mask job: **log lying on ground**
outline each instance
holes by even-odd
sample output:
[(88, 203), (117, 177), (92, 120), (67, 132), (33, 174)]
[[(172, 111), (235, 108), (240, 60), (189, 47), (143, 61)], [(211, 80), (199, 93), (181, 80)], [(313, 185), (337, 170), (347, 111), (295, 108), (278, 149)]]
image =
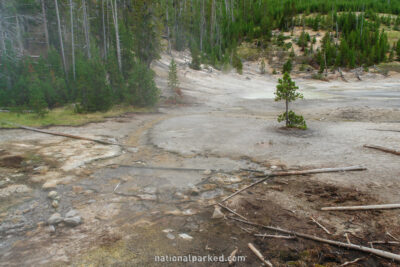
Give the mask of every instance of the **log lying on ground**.
[(267, 260), (265, 260), (264, 256), (260, 253), (258, 249), (256, 248), (255, 247), (252, 243), (248, 243), (248, 246), (257, 257), (266, 265), (271, 267), (273, 266), (271, 262)]
[(371, 145), (364, 145), (364, 147), (374, 149), (379, 150), (384, 152), (393, 154), (398, 155), (400, 156), (400, 151), (391, 149), (390, 148), (386, 148), (381, 146)]
[(322, 173), (335, 172), (356, 171), (361, 171), (366, 170), (366, 168), (361, 166), (349, 166), (351, 167), (333, 168), (325, 168), (308, 170), (296, 171), (279, 172), (267, 174), (264, 179), (262, 179), (238, 191), (230, 195), (222, 200), (221, 203), (246, 190), (254, 186), (263, 182), (272, 177), (280, 176), (301, 175), (309, 174)]
[(400, 204), (381, 204), (379, 205), (373, 205), (353, 206), (348, 206), (328, 207), (324, 207), (320, 209), (323, 211), (338, 211), (357, 210), (370, 210), (389, 209), (395, 209), (400, 208)]
[(129, 147), (129, 146), (121, 144), (110, 142), (102, 140), (79, 136), (62, 133), (55, 132), (44, 130), (39, 129), (26, 126), (7, 122), (8, 124), (13, 125), (19, 128), (27, 130), (41, 133), (51, 135), (65, 137), (74, 139), (90, 141), (98, 143), (105, 145), (115, 145), (123, 147)]
[(307, 234), (292, 231), (275, 227), (262, 225), (248, 221), (231, 217), (227, 218), (250, 225), (255, 226), (269, 230), (283, 233), (311, 240), (336, 246), (364, 252), (369, 253), (389, 259), (394, 260), (400, 262), (400, 255), (389, 252), (382, 250), (367, 247), (359, 245), (345, 243), (331, 240)]
[(378, 131), (393, 132), (400, 132), (400, 130), (390, 129), (367, 129), (370, 130)]

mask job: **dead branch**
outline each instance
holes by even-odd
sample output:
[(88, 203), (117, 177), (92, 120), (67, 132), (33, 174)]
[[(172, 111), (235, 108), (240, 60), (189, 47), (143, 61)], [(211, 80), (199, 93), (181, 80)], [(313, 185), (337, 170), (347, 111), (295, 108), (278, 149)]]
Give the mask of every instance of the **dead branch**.
[(296, 236), (290, 236), (280, 235), (276, 235), (260, 234), (254, 234), (254, 236), (266, 238), (265, 237), (273, 238), (282, 239), (296, 239)]
[(330, 231), (321, 224), (314, 218), (312, 216), (310, 217), (313, 222), (315, 223), (328, 234), (331, 235)]
[(396, 132), (400, 132), (400, 130), (388, 129), (369, 129), (367, 130), (381, 131)]
[(395, 237), (388, 231), (385, 233), (392, 238), (397, 241), (399, 241), (399, 239)]
[(226, 206), (225, 206), (220, 203), (218, 203), (219, 206), (225, 209), (235, 215), (245, 220), (247, 219), (243, 216), (234, 211)]
[(344, 235), (346, 239), (348, 244), (351, 244), (351, 242), (349, 238), (348, 233), (345, 233)]
[(270, 261), (266, 260), (265, 259), (261, 253), (259, 251), (252, 243), (248, 243), (248, 246), (252, 251), (262, 262), (268, 266), (273, 267), (272, 263)]
[(320, 209), (323, 211), (335, 211), (354, 210), (367, 210), (386, 209), (393, 209), (400, 208), (400, 204), (382, 204), (380, 205), (374, 205), (356, 206), (348, 206), (330, 207), (324, 207)]
[(358, 258), (352, 261), (348, 261), (340, 265), (341, 266), (347, 266), (351, 264), (358, 263), (356, 262), (360, 261), (364, 259), (364, 257), (360, 258)]
[(364, 147), (374, 149), (379, 150), (384, 152), (393, 154), (398, 155), (400, 156), (400, 151), (391, 149), (390, 148), (386, 148), (381, 146), (371, 145), (364, 145)]
[(372, 244), (384, 244), (395, 245), (399, 245), (400, 243), (400, 242), (396, 241), (372, 241), (367, 243)]
[(240, 190), (239, 190), (223, 199), (220, 203), (222, 203), (236, 195), (252, 187), (265, 181), (271, 177), (269, 176), (266, 177), (256, 182), (251, 184), (248, 186)]
[(235, 251), (234, 249), (230, 255), (229, 260), (228, 264), (229, 262), (229, 265), (232, 265), (233, 263), (232, 259), (234, 258), (238, 251), (238, 248), (235, 248)]
[(227, 217), (230, 219), (235, 220), (242, 223), (255, 226), (269, 230), (283, 233), (311, 240), (336, 246), (360, 251), (372, 254), (400, 262), (400, 255), (385, 251), (381, 250), (353, 244), (349, 244), (337, 241), (326, 239), (311, 235), (297, 232), (279, 228), (275, 227), (262, 225), (248, 221), (231, 217)]
[(349, 166), (351, 167), (335, 168), (328, 168), (316, 169), (299, 171), (295, 171), (279, 172), (267, 174), (264, 178), (228, 196), (221, 201), (221, 203), (246, 190), (254, 186), (263, 182), (272, 177), (281, 176), (299, 175), (312, 174), (318, 173), (333, 172), (355, 171), (360, 171), (365, 170), (367, 169), (361, 166)]
[(44, 130), (39, 129), (26, 126), (12, 123), (7, 122), (8, 124), (16, 126), (19, 128), (27, 130), (41, 133), (50, 135), (59, 136), (75, 139), (82, 140), (90, 141), (98, 143), (105, 145), (115, 145), (123, 147), (129, 147), (129, 146), (116, 143), (114, 143), (102, 140), (79, 136), (61, 133)]

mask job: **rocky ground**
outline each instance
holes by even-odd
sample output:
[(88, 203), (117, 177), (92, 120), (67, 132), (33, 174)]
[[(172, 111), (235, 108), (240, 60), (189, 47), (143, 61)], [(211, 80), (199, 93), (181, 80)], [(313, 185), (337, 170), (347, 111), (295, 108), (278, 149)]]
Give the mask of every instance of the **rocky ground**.
[[(233, 72), (223, 73), (211, 68), (195, 71), (188, 67), (189, 57), (182, 53), (176, 54), (183, 97), (175, 105), (172, 92), (165, 90), (169, 56), (164, 56), (153, 67), (157, 74), (157, 83), (163, 90), (163, 101), (156, 114), (128, 114), (99, 123), (76, 127), (52, 127), (48, 130), (119, 142), (127, 146), (112, 146), (18, 130), (0, 130), (0, 266), (63, 266), (67, 265), (116, 266), (165, 266), (154, 261), (156, 255), (229, 255), (237, 248), (237, 255), (246, 256), (246, 262), (238, 262), (236, 266), (253, 266), (261, 263), (248, 248), (247, 243), (251, 242), (276, 266), (312, 266), (316, 265), (336, 266), (363, 256), (355, 266), (396, 266), (394, 262), (365, 254), (300, 239), (290, 240), (255, 237), (265, 231), (228, 219), (232, 214), (213, 206), (222, 198), (259, 179), (253, 170), (264, 172), (361, 165), (367, 167), (368, 171), (320, 174), (274, 178), (228, 200), (226, 206), (252, 221), (346, 242), (345, 233), (353, 243), (369, 246), (369, 241), (395, 241), (400, 235), (399, 210), (343, 212), (323, 212), (319, 209), (324, 206), (387, 203), (400, 203), (399, 157), (362, 147), (366, 143), (398, 148), (400, 133), (377, 131), (373, 129), (400, 129), (400, 87), (396, 73), (385, 77), (375, 74), (364, 74), (361, 81), (352, 78), (351, 73), (346, 74), (348, 82), (335, 79), (328, 82), (296, 77), (296, 81), (305, 97), (292, 107), (306, 118), (309, 130), (285, 130), (276, 121), (276, 116), (283, 111), (283, 104), (272, 100), (278, 76), (258, 74), (256, 62), (245, 63), (243, 76)], [(376, 248), (399, 253), (397, 244), (374, 244)], [(333, 234), (328, 234), (310, 220), (312, 215)], [(221, 266), (229, 263), (205, 262), (189, 266)], [(188, 266), (187, 262), (170, 266)]]

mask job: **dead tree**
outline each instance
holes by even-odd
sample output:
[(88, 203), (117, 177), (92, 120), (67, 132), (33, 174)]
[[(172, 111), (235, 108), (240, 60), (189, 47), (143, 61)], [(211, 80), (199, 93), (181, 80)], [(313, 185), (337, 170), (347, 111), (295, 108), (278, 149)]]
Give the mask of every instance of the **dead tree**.
[(89, 24), (87, 14), (86, 0), (83, 0), (82, 3), (83, 7), (83, 11), (84, 27), (84, 31), (86, 44), (87, 54), (88, 58), (91, 59), (90, 39), (90, 35)]
[(118, 65), (120, 72), (122, 72), (122, 64), (121, 55), (120, 40), (118, 22), (118, 13), (117, 4), (116, 0), (115, 1), (113, 5), (113, 0), (111, 0), (112, 14), (114, 23), (116, 38), (117, 57)]
[(43, 26), (44, 28), (45, 40), (47, 48), (48, 51), (50, 48), (49, 40), (49, 36), (47, 22), (46, 11), (45, 4), (45, 0), (41, 0), (42, 12)]
[(104, 6), (105, 0), (102, 0), (102, 19), (103, 35), (103, 44), (104, 48), (103, 46), (104, 52), (104, 58), (107, 58), (107, 46), (106, 35), (105, 18), (105, 10)]
[(55, 4), (57, 20), (58, 28), (59, 37), (61, 53), (62, 55), (62, 59), (64, 71), (65, 76), (67, 77), (66, 66), (65, 54), (64, 50), (64, 46), (62, 36), (61, 26), (60, 17), (58, 6), (58, 2), (59, 1), (55, 0)]
[(75, 62), (75, 51), (74, 34), (74, 30), (73, 13), (73, 4), (72, 0), (69, 0), (70, 7), (70, 11), (71, 29), (71, 44), (72, 62), (73, 78), (75, 81), (76, 77)]

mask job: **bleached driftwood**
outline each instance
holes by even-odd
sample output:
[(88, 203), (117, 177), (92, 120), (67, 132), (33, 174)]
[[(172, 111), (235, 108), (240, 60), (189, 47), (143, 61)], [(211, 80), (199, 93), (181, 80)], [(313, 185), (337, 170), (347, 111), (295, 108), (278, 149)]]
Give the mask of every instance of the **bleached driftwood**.
[(324, 207), (320, 209), (323, 211), (335, 211), (354, 210), (367, 210), (386, 209), (393, 209), (400, 208), (400, 204), (382, 204), (380, 205), (374, 205), (356, 206), (347, 206), (329, 207)]
[(254, 234), (254, 236), (266, 238), (265, 237), (271, 238), (284, 239), (296, 239), (296, 237), (294, 236), (279, 235), (275, 235), (261, 234)]
[(361, 258), (356, 258), (356, 259), (352, 261), (348, 261), (340, 265), (341, 266), (347, 266), (351, 264), (358, 263), (356, 262), (360, 261), (364, 259), (363, 257)]
[(268, 266), (273, 267), (272, 263), (264, 258), (264, 257), (259, 251), (252, 243), (248, 243), (248, 246), (252, 251), (262, 262)]
[(393, 154), (398, 155), (400, 156), (400, 151), (384, 147), (375, 145), (364, 145), (364, 147), (374, 149), (379, 150), (384, 152)]
[(330, 231), (320, 223), (314, 218), (312, 216), (310, 217), (313, 222), (315, 223), (328, 234), (331, 235)]

